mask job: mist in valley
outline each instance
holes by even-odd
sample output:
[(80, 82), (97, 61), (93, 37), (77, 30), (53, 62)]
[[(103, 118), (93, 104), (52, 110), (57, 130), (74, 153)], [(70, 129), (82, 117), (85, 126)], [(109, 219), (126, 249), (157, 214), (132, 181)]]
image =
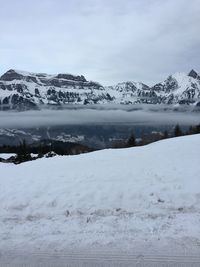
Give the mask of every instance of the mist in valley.
[(76, 107), (70, 107), (63, 109), (50, 109), (32, 110), (20, 112), (12, 111), (0, 111), (0, 128), (19, 128), (42, 127), (73, 125), (141, 125), (145, 126), (172, 125), (178, 124), (187, 126), (200, 123), (200, 113), (184, 108), (176, 110), (165, 107), (159, 107), (151, 105), (149, 106), (120, 106), (102, 106), (100, 107), (86, 107), (82, 108)]

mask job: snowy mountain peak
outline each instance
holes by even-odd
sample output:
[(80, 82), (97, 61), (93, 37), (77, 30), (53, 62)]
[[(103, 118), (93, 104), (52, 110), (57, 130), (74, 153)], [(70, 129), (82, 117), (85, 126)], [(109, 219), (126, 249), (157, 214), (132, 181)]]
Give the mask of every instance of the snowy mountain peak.
[(170, 104), (180, 104), (195, 105), (199, 106), (200, 102), (200, 81), (197, 76), (196, 76), (194, 71), (191, 71), (188, 76), (186, 73), (178, 72), (174, 74), (169, 76), (164, 82), (157, 84), (151, 88), (151, 89), (155, 91), (161, 102), (161, 103)]
[(189, 76), (196, 79), (198, 77), (198, 73), (194, 70), (193, 69), (189, 72), (188, 76)]
[(42, 73), (34, 73), (10, 69), (0, 77), (0, 106), (13, 109), (18, 108), (36, 108), (40, 105), (85, 104), (104, 104), (108, 103), (123, 104), (133, 104), (137, 103), (156, 104), (170, 104), (174, 105), (179, 104), (195, 105), (200, 106), (200, 77), (195, 70), (191, 70), (189, 74), (178, 72), (169, 76), (162, 82), (150, 87), (141, 82), (128, 81), (116, 84), (118, 85), (104, 87), (99, 83), (91, 81), (87, 81), (83, 75), (74, 75), (67, 73), (61, 73), (53, 75)]
[(38, 83), (37, 78), (40, 79), (48, 79), (53, 78), (54, 75), (49, 75), (45, 73), (35, 73), (23, 71), (14, 69), (11, 69), (6, 72), (0, 77), (0, 81), (6, 81), (21, 80), (25, 80), (34, 82)]
[(11, 81), (15, 79), (20, 80), (22, 77), (23, 76), (20, 71), (17, 71), (13, 69), (11, 69), (9, 70), (0, 77), (0, 80), (7, 81)]
[(52, 105), (71, 104), (89, 104), (109, 102), (111, 97), (104, 92), (103, 91), (103, 86), (96, 82), (91, 81), (87, 81), (83, 75), (74, 75), (66, 73), (61, 73), (54, 75), (50, 75), (42, 73), (37, 73), (27, 72), (11, 69), (10, 69), (0, 77), (0, 106), (6, 106), (6, 108), (20, 108), (36, 108), (40, 105), (48, 104)]
[(143, 89), (147, 88), (145, 89), (149, 88), (148, 86), (140, 82), (128, 81), (127, 82), (123, 82), (116, 84), (118, 85), (111, 86), (114, 88), (119, 91), (123, 91), (124, 90), (128, 92), (128, 91), (132, 91), (133, 92), (137, 90), (138, 89)]
[(54, 75), (53, 74), (51, 75), (44, 73), (35, 73), (18, 70), (14, 69), (10, 69), (0, 77), (0, 80), (9, 81), (16, 80), (20, 80), (24, 78), (31, 77), (39, 78), (44, 79), (61, 79), (74, 81), (78, 81), (87, 82), (86, 78), (82, 75), (75, 75), (67, 73), (61, 73)]

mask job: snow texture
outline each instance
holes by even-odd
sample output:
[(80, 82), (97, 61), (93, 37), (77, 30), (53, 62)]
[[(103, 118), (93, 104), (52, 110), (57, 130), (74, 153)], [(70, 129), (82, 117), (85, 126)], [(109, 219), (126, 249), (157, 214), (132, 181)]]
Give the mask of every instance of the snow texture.
[(111, 149), (75, 156), (57, 156), (53, 158), (45, 158), (17, 165), (0, 163), (0, 201), (1, 205), (0, 214), (0, 249), (22, 249), (31, 248), (45, 250), (57, 249), (61, 251), (67, 248), (88, 247), (113, 247), (130, 248), (142, 242), (158, 242), (159, 244), (179, 242), (180, 245), (200, 246), (200, 172), (199, 155), (200, 135), (190, 136), (170, 139), (158, 142), (145, 146), (126, 149)]

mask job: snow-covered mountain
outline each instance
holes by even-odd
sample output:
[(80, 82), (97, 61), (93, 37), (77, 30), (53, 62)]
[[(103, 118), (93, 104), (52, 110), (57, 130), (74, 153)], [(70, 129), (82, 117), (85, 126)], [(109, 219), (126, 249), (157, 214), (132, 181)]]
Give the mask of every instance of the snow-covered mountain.
[(51, 75), (40, 73), (32, 73), (14, 70), (10, 70), (0, 77), (0, 101), (1, 105), (5, 105), (9, 106), (13, 108), (20, 107), (31, 107), (33, 108), (43, 104), (49, 104), (53, 105), (68, 104), (72, 103), (75, 104), (87, 104), (102, 103), (106, 103), (110, 101), (110, 96), (107, 95), (105, 89), (99, 83), (86, 80), (84, 76), (77, 76), (69, 74), (63, 74)]
[(111, 97), (113, 100), (114, 98), (114, 102), (118, 104), (126, 104), (139, 103), (143, 102), (143, 99), (149, 98), (153, 97), (150, 87), (140, 82), (133, 82), (129, 81), (127, 82), (123, 82), (113, 86), (110, 86), (106, 87), (106, 89)]
[[(126, 104), (133, 103), (159, 104), (185, 104), (200, 105), (200, 75), (192, 69), (189, 74), (181, 73), (175, 73), (174, 75), (170, 75), (166, 80), (151, 87), (149, 87), (143, 83), (129, 82), (120, 83), (115, 86), (108, 87), (111, 91), (108, 92), (112, 97), (116, 96), (114, 100), (118, 103), (122, 103)], [(111, 92), (114, 91), (115, 95)]]
[(41, 105), (52, 105), (75, 104), (80, 104), (84, 105), (89, 104), (104, 104), (108, 103), (123, 104), (133, 104), (137, 103), (156, 104), (179, 104), (200, 105), (200, 75), (193, 70), (188, 74), (182, 73), (178, 73), (169, 76), (166, 80), (151, 87), (148, 86), (140, 82), (125, 82), (112, 86), (103, 86), (97, 82), (87, 81), (83, 75), (77, 76), (70, 74), (63, 74), (51, 75), (40, 73), (32, 73), (14, 70), (11, 69), (0, 77), (0, 106), (8, 108), (36, 108)]
[(175, 73), (174, 75), (170, 75), (164, 82), (156, 84), (156, 85), (151, 88), (155, 93), (158, 97), (158, 101), (162, 103), (169, 104), (193, 104), (200, 105), (200, 76), (193, 70), (187, 75), (184, 73)]

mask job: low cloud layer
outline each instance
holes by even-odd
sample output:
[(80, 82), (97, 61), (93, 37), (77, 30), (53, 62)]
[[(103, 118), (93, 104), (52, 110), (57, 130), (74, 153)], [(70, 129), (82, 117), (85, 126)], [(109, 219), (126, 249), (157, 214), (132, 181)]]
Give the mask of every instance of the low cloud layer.
[(199, 117), (199, 113), (195, 112), (177, 112), (171, 111), (165, 112), (157, 110), (157, 111), (148, 110), (140, 109), (136, 110), (110, 109), (101, 110), (95, 109), (68, 109), (64, 110), (45, 110), (37, 111), (15, 112), (9, 111), (5, 112), (0, 112), (0, 128), (23, 128), (48, 126), (69, 125), (88, 125), (92, 124), (107, 125), (144, 125), (148, 126), (159, 125), (173, 125), (177, 124), (184, 125), (192, 125), (200, 123)]
[(156, 0), (80, 0), (45, 0), (41, 1), (23, 0), (18, 1), (14, 0), (6, 1), (0, 0), (0, 22), (1, 26), (0, 41), (0, 55), (1, 61), (0, 74), (11, 68), (21, 69), (29, 71), (54, 73), (63, 72), (69, 72), (77, 74), (84, 74), (89, 79), (96, 80), (105, 85), (110, 85), (122, 81), (131, 80), (142, 81), (148, 84), (152, 84), (166, 78), (168, 74), (178, 71), (188, 71), (192, 68), (200, 69), (199, 57), (200, 51), (200, 32), (199, 28), (200, 22), (200, 9), (199, 0), (188, 1), (184, 0), (168, 0), (164, 1)]

